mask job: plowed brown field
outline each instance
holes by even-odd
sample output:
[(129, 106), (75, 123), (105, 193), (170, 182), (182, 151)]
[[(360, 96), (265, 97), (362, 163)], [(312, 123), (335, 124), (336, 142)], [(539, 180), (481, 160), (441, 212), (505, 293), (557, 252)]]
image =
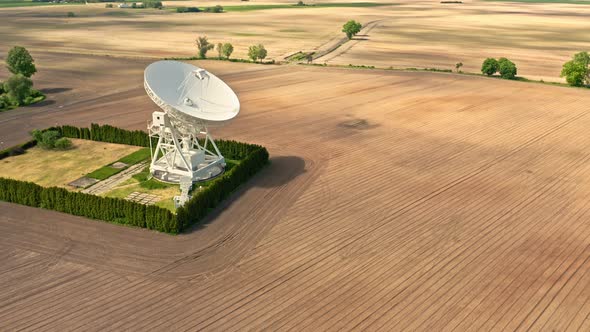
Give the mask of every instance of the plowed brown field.
[[(269, 148), (273, 162), (208, 219), (207, 224), (180, 236), (171, 236), (0, 202), (0, 325), (5, 331), (21, 330), (214, 330), (218, 331), (271, 330), (496, 330), (501, 329), (568, 330), (590, 329), (590, 108), (590, 94), (584, 90), (449, 74), (355, 70), (293, 66), (267, 66), (213, 62), (198, 63), (226, 80), (238, 92), (243, 108), (238, 118), (230, 125), (215, 132), (216, 136), (263, 144)], [(42, 66), (35, 83), (49, 93), (44, 105), (0, 113), (0, 140), (7, 146), (25, 140), (27, 130), (63, 122), (87, 126), (91, 121), (141, 129), (155, 108), (142, 89), (142, 71), (147, 62), (86, 56), (43, 54), (37, 59)]]

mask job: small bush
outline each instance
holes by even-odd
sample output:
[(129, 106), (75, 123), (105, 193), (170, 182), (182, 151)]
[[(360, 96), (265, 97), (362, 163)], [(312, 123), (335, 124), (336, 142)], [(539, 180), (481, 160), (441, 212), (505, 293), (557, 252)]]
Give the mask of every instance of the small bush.
[(25, 99), (31, 95), (33, 83), (31, 79), (21, 74), (15, 74), (8, 79), (4, 84), (3, 88), (6, 92), (6, 95), (10, 103), (11, 104), (17, 106), (23, 103)]
[(217, 5), (213, 7), (207, 7), (205, 8), (205, 12), (219, 13), (223, 12), (223, 7), (221, 5)]
[(72, 147), (72, 143), (70, 139), (63, 137), (61, 137), (55, 141), (55, 149), (64, 150), (66, 150)]
[(72, 18), (70, 17), (75, 17), (76, 16), (74, 12), (68, 12), (66, 16)]
[(60, 136), (59, 132), (54, 130), (50, 130), (42, 133), (40, 139), (38, 139), (38, 143), (41, 148), (47, 149), (51, 149), (55, 148), (55, 145), (57, 141)]
[(187, 12), (187, 7), (177, 7), (176, 10), (177, 13), (183, 13)]
[[(56, 148), (57, 141), (61, 139), (61, 135), (59, 131), (51, 129), (53, 130), (48, 130), (42, 131), (38, 130), (34, 130), (30, 133), (36, 141), (38, 146), (44, 149), (52, 149)], [(68, 143), (62, 142), (60, 143), (62, 146)], [(69, 142), (69, 143), (71, 147), (71, 142)]]
[(109, 3), (105, 5), (105, 8), (113, 8), (113, 4)]

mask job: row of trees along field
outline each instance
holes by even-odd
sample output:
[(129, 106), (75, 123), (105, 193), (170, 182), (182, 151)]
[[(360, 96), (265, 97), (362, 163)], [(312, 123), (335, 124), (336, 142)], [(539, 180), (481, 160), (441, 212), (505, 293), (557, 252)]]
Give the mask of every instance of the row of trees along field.
[(44, 99), (44, 95), (40, 92), (33, 89), (33, 83), (30, 77), (37, 72), (33, 59), (29, 52), (24, 47), (16, 46), (9, 50), (5, 61), (7, 68), (12, 75), (4, 83), (0, 82), (0, 110), (7, 109), (34, 103)]
[(483, 74), (489, 76), (494, 75), (497, 71), (502, 78), (509, 79), (515, 79), (517, 74), (517, 68), (515, 64), (511, 61), (503, 57), (497, 60), (493, 58), (488, 58), (483, 62), (481, 70)]
[[(207, 58), (207, 52), (215, 48), (217, 49), (219, 59), (229, 59), (234, 50), (233, 44), (229, 43), (219, 43), (218, 42), (216, 46), (209, 42), (207, 36), (199, 36), (195, 41), (199, 54), (199, 58), (203, 59)], [(250, 46), (248, 52), (248, 56), (251, 60), (255, 62), (258, 60), (264, 60), (267, 55), (267, 51), (263, 44), (259, 44)]]
[[(177, 233), (200, 221), (223, 200), (267, 164), (269, 156), (267, 150), (262, 146), (229, 140), (216, 140), (219, 149), (226, 158), (240, 161), (241, 162), (217, 178), (205, 189), (194, 192), (192, 197), (184, 207), (178, 209), (175, 216), (169, 210), (155, 206), (149, 206), (120, 199), (97, 196), (68, 191), (63, 188), (45, 188), (29, 182), (0, 178), (0, 200), (31, 206), (44, 208), (110, 222), (146, 228), (168, 233)], [(80, 128), (68, 125), (50, 128), (38, 132), (43, 139), (43, 134), (49, 132), (58, 132), (59, 136), (149, 147), (149, 136), (146, 132), (126, 130), (108, 125), (92, 124), (90, 128)], [(36, 145), (37, 141), (33, 140), (20, 146), (0, 151), (0, 159), (10, 156), (15, 149), (23, 150)]]
[[(562, 68), (560, 76), (565, 78), (567, 83), (572, 86), (580, 87), (585, 86), (590, 86), (590, 54), (587, 52), (579, 52), (573, 56), (571, 60), (565, 63)], [(501, 58), (497, 60), (493, 58), (488, 58), (484, 60), (481, 68), (481, 72), (489, 77), (498, 72), (502, 78), (511, 79), (515, 79), (517, 74), (517, 68), (515, 64), (506, 58)], [(457, 72), (463, 64), (458, 62), (456, 66)]]

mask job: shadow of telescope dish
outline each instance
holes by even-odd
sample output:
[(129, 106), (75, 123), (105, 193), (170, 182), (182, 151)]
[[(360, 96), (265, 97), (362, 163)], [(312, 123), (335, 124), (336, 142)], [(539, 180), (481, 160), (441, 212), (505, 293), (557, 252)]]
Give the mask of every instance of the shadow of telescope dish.
[(233, 90), (219, 78), (203, 69), (183, 62), (165, 60), (152, 63), (144, 71), (144, 85), (147, 93), (154, 102), (168, 114), (173, 125), (181, 131), (199, 130), (205, 127), (213, 127), (222, 125), (228, 122), (238, 115), (240, 107), (238, 98)]

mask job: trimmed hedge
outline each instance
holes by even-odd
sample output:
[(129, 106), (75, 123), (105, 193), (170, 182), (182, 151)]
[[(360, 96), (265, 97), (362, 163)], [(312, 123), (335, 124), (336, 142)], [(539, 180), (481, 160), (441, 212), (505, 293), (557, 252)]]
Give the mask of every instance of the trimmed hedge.
[(206, 216), (209, 211), (226, 198), (243, 183), (245, 182), (268, 163), (269, 154), (265, 148), (259, 147), (250, 154), (236, 166), (216, 179), (208, 186), (197, 193), (183, 206), (178, 208), (176, 212), (179, 225), (183, 230), (189, 226), (198, 223)]
[(53, 187), (45, 188), (34, 183), (4, 178), (0, 178), (0, 200), (8, 202), (57, 211), (115, 223), (141, 227), (168, 233), (177, 233), (181, 230), (175, 215), (168, 210), (155, 206), (149, 206), (121, 199), (104, 197), (69, 191), (63, 188)]
[(23, 154), (26, 150), (27, 149), (37, 145), (35, 144), (37, 144), (36, 140), (32, 140), (27, 142), (20, 145), (14, 146), (0, 151), (0, 160), (1, 160), (10, 156), (13, 156)]
[[(63, 137), (84, 139), (114, 143), (146, 147), (150, 147), (150, 140), (149, 136), (146, 132), (139, 130), (127, 130), (107, 125), (103, 125), (91, 124), (91, 128), (82, 128), (66, 125), (58, 127), (49, 128), (46, 130), (58, 130)], [(252, 152), (263, 147), (257, 145), (244, 143), (231, 140), (214, 140), (223, 156), (228, 159), (239, 160), (246, 158)], [(157, 142), (155, 139), (152, 143), (155, 148)]]
[[(48, 188), (29, 182), (0, 178), (0, 200), (30, 206), (44, 208), (100, 220), (146, 228), (168, 233), (178, 233), (190, 226), (199, 222), (216, 206), (268, 163), (269, 155), (265, 147), (229, 140), (214, 140), (220, 151), (227, 159), (240, 160), (240, 163), (212, 181), (210, 185), (194, 193), (192, 198), (182, 207), (178, 208), (176, 216), (166, 209), (155, 206), (149, 206), (121, 199), (98, 196), (69, 191), (63, 188), (52, 187)], [(75, 138), (130, 145), (149, 147), (150, 139), (147, 133), (139, 130), (132, 131), (105, 125), (92, 124), (90, 128), (80, 128), (69, 125), (45, 129), (59, 131), (63, 137)], [(0, 159), (23, 153), (26, 149), (37, 145), (35, 140), (0, 152)]]

